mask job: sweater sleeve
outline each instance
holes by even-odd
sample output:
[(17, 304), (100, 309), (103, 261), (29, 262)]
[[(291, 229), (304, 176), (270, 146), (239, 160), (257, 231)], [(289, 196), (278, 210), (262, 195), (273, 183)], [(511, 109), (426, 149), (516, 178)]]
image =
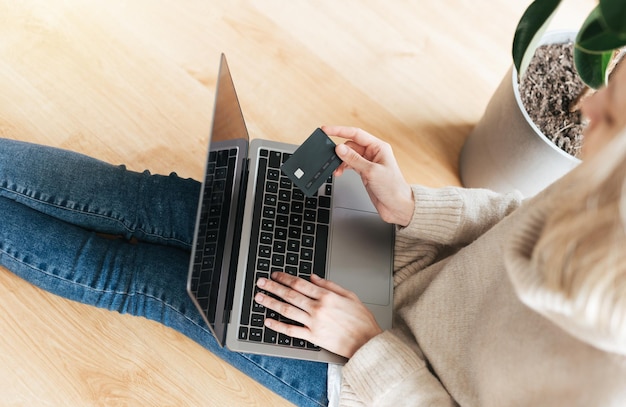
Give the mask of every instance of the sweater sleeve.
[(409, 224), (403, 228), (398, 227), (396, 231), (394, 262), (394, 282), (396, 286), (409, 276), (435, 262), (444, 254), (471, 243), (519, 206), (523, 200), (520, 193), (499, 194), (486, 189), (467, 189), (455, 187), (449, 187), (437, 189), (418, 186), (412, 186), (415, 204), (412, 218)]
[(340, 406), (348, 407), (359, 406), (455, 406), (455, 403), (436, 377), (431, 374), (419, 352), (390, 331), (386, 331), (371, 340), (358, 351), (343, 368), (340, 401)]
[(522, 201), (522, 195), (517, 192), (501, 194), (485, 189), (470, 189), (451, 187), (436, 189), (417, 186), (412, 187), (415, 204), (413, 216), (411, 222), (406, 227), (398, 229), (398, 235), (407, 238), (412, 238), (447, 246), (458, 246), (470, 243), (484, 233), (519, 206)]

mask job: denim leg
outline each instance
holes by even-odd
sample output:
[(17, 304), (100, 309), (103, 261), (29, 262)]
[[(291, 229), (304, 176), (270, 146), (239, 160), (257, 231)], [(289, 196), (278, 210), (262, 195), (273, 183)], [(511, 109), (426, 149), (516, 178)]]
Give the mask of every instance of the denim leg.
[(0, 138), (0, 195), (9, 198), (54, 217), (90, 230), (122, 236), (128, 239), (132, 237), (149, 242), (189, 249), (192, 241), (201, 184), (193, 180), (180, 178), (174, 174), (168, 176), (152, 175), (148, 172), (140, 173), (129, 171), (123, 166), (115, 166), (74, 152), (33, 144)]
[(0, 225), (0, 264), (26, 280), (52, 293), (90, 305), (143, 317), (160, 322), (186, 335), (260, 383), (297, 405), (318, 406), (326, 404), (327, 364), (236, 353), (219, 346), (186, 292), (186, 282), (189, 260), (189, 251), (147, 243), (132, 244), (119, 240), (110, 240), (27, 207), (7, 198), (0, 197), (0, 211), (3, 219)]

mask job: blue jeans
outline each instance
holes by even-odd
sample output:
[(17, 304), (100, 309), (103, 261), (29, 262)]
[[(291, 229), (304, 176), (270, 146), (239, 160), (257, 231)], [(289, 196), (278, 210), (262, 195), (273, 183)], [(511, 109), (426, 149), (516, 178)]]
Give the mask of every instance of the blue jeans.
[[(185, 291), (200, 184), (193, 180), (180, 178), (175, 174), (164, 176), (129, 171), (123, 166), (114, 166), (73, 152), (4, 139), (0, 141), (0, 264), (31, 283), (55, 294), (90, 305), (143, 317), (160, 322), (186, 335), (238, 369), (296, 405), (327, 405), (326, 387), (327, 364), (232, 352), (219, 346)], [(105, 238), (102, 234), (115, 235), (118, 239)]]

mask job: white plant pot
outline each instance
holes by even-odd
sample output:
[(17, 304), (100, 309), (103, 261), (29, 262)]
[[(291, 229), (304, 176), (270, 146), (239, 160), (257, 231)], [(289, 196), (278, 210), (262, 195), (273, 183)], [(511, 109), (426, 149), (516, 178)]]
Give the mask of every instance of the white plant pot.
[[(460, 154), (459, 170), (463, 186), (471, 188), (487, 188), (499, 192), (519, 191), (526, 197), (533, 196), (578, 165), (580, 160), (568, 154), (559, 148), (540, 131), (532, 121), (523, 107), (519, 93), (516, 70), (511, 67), (490, 100), (483, 116), (467, 139)], [(574, 41), (577, 32), (567, 31), (553, 31), (545, 34), (540, 44), (559, 43)]]

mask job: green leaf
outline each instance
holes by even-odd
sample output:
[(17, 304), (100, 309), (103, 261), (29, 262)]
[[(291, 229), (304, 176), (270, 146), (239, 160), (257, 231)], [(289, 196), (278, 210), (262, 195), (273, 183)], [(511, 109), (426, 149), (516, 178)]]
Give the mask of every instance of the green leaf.
[(609, 29), (617, 33), (626, 34), (626, 1), (622, 0), (599, 0), (599, 7)]
[(620, 47), (626, 45), (626, 36), (621, 38), (614, 32), (608, 28), (602, 14), (599, 6), (596, 6), (589, 15), (578, 32), (576, 42), (579, 47), (589, 52), (601, 52), (610, 51)]
[(562, 0), (535, 0), (526, 10), (519, 22), (514, 36), (512, 53), (515, 67), (518, 73), (518, 77), (521, 77), (526, 70), (541, 38), (557, 8)]
[(612, 51), (597, 53), (592, 53), (576, 46), (574, 50), (574, 60), (576, 69), (578, 74), (585, 84), (592, 88), (597, 89), (605, 85), (606, 79), (606, 70), (612, 58)]

